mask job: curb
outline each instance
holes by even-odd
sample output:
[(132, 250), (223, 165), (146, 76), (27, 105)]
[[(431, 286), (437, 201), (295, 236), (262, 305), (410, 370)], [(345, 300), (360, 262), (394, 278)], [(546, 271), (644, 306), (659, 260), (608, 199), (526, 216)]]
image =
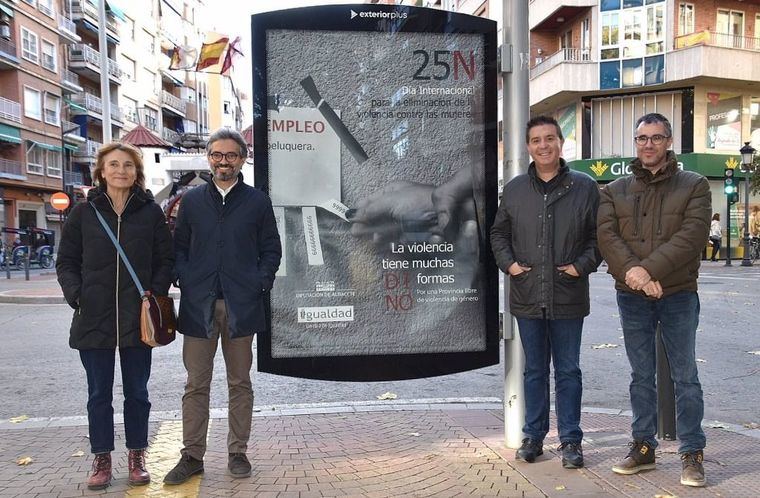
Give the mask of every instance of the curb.
[[(381, 401), (377, 400), (337, 402), (268, 405), (253, 406), (253, 418), (267, 417), (334, 414), (339, 413), (388, 412), (440, 410), (503, 410), (503, 401), (495, 397), (473, 397), (471, 398), (431, 398)], [(80, 416), (50, 417), (30, 418), (15, 424), (8, 419), (0, 419), (0, 431), (77, 426), (88, 426), (87, 415)], [(735, 424), (703, 420), (702, 427), (718, 429), (760, 440), (760, 429), (753, 429)], [(628, 410), (598, 407), (582, 407), (581, 412), (587, 414), (611, 415), (630, 418), (633, 414)], [(151, 412), (151, 422), (182, 420), (181, 410)], [(210, 419), (227, 419), (227, 408), (211, 408)], [(114, 423), (123, 423), (123, 413), (114, 413)]]
[(41, 296), (9, 295), (8, 292), (15, 292), (13, 291), (7, 291), (0, 293), (0, 303), (11, 304), (67, 304), (63, 296), (45, 295)]
[[(19, 289), (14, 289), (0, 292), (0, 304), (53, 304), (58, 305), (63, 304), (67, 305), (68, 304), (62, 295), (58, 294), (52, 295), (32, 295), (16, 294), (24, 291)], [(179, 291), (174, 291), (169, 293), (169, 296), (176, 300), (180, 299), (180, 295)]]

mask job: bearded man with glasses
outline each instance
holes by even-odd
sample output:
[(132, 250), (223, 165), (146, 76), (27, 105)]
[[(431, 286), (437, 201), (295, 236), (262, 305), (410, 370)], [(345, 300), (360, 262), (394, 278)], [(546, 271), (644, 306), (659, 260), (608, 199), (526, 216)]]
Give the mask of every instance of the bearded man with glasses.
[(708, 180), (700, 174), (679, 170), (675, 153), (669, 149), (673, 142), (671, 124), (662, 114), (652, 113), (638, 118), (634, 139), (638, 157), (631, 162), (632, 175), (613, 181), (602, 190), (598, 218), (597, 236), (600, 250), (616, 283), (617, 297), (627, 356), (632, 370), (630, 389), (633, 440), (628, 455), (611, 469), (616, 473), (628, 475), (655, 468), (657, 417), (655, 374), (656, 368), (655, 330), (659, 323), (675, 389), (677, 428), (682, 463), (681, 484), (689, 486), (704, 486), (706, 482), (703, 465), (703, 451), (706, 441), (701, 425), (704, 410), (703, 395), (696, 366), (695, 341), (700, 309), (697, 281), (702, 249), (708, 237), (712, 207)]
[(281, 258), (281, 246), (271, 201), (266, 194), (244, 183), (241, 168), (247, 156), (247, 145), (239, 132), (223, 128), (211, 134), (207, 146), (207, 155), (212, 174), (205, 185), (194, 188), (183, 195), (178, 214), (175, 231), (175, 273), (181, 292), (178, 331), (183, 334), (183, 361), (188, 374), (182, 404), (183, 428), (183, 447), (181, 460), (165, 477), (164, 484), (180, 484), (204, 470), (203, 466), (209, 418), (209, 398), (215, 354), (220, 341), (225, 362), (229, 395), (228, 469), (231, 476), (237, 478), (251, 476), (251, 466), (246, 454), (252, 423), (253, 393), (250, 375), (253, 356), (252, 346), (253, 334), (266, 330), (264, 298), (272, 287)]

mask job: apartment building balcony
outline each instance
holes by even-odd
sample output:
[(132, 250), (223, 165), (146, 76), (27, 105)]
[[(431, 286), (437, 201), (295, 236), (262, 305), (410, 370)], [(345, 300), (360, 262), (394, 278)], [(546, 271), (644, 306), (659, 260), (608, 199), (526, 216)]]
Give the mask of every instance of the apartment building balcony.
[(79, 93), (83, 92), (83, 87), (79, 83), (79, 78), (77, 74), (67, 69), (61, 69), (61, 82), (64, 92), (71, 93)]
[(72, 96), (71, 101), (75, 106), (70, 106), (70, 115), (87, 115), (94, 118), (102, 119), (103, 106), (101, 98), (91, 94), (84, 92)]
[(184, 101), (168, 92), (162, 89), (161, 96), (161, 106), (169, 111), (182, 117), (186, 117), (185, 116), (186, 105)]
[(70, 185), (79, 186), (83, 185), (84, 178), (81, 172), (65, 171), (63, 176), (64, 180), (64, 185)]
[(98, 150), (103, 144), (99, 142), (93, 140), (87, 139), (85, 143), (81, 144), (77, 150), (73, 152), (74, 159), (80, 162), (94, 162)]
[[(97, 5), (95, 5), (88, 0), (71, 0), (71, 17), (76, 23), (80, 23), (82, 27), (94, 33), (98, 33), (99, 18)], [(107, 37), (109, 42), (117, 44), (120, 42), (120, 38), (118, 25), (114, 17), (113, 10), (107, 9), (106, 25)]]
[(185, 116), (186, 120), (197, 122), (198, 120), (198, 108), (195, 102), (186, 101)]
[(180, 133), (168, 128), (164, 127), (161, 134), (162, 138), (170, 144), (174, 144), (180, 141), (181, 137)]
[(20, 103), (0, 96), (0, 119), (4, 119), (10, 121), (21, 123), (21, 107)]
[(112, 125), (117, 126), (123, 128), (125, 118), (123, 113), (121, 109), (115, 103), (111, 103), (110, 111), (111, 121)]
[(19, 63), (17, 48), (16, 44), (13, 41), (0, 38), (0, 70), (16, 68)]
[[(81, 75), (93, 80), (98, 81), (100, 77), (101, 66), (100, 53), (90, 46), (83, 44), (74, 44), (69, 46), (69, 69)], [(121, 80), (122, 72), (118, 64), (115, 60), (109, 58), (107, 68), (110, 80), (115, 83), (121, 84)]]
[[(69, 112), (72, 116), (83, 115), (102, 121), (103, 115), (103, 102), (101, 98), (85, 92), (71, 96), (71, 104)], [(112, 125), (122, 127), (124, 123), (124, 114), (115, 102), (111, 102), (110, 109), (110, 114)]]
[(666, 54), (665, 73), (665, 82), (671, 82), (685, 80), (701, 77), (718, 78), (724, 81), (755, 83), (760, 80), (760, 37), (746, 37), (708, 31), (704, 31), (674, 38), (674, 44), (675, 50)]
[(59, 33), (63, 36), (68, 40), (75, 43), (81, 42), (81, 38), (76, 32), (76, 24), (66, 16), (62, 14), (58, 16), (58, 27)]
[(0, 158), (0, 178), (19, 180), (27, 180), (26, 175), (21, 162), (2, 158)]
[(599, 73), (598, 64), (594, 61), (590, 50), (586, 49), (568, 48), (559, 51), (547, 57), (540, 63), (530, 70), (530, 106), (534, 105), (562, 94), (578, 92), (586, 92), (599, 90)]
[(529, 30), (537, 29), (554, 31), (558, 29), (565, 21), (575, 17), (582, 12), (590, 8), (598, 5), (598, 0), (531, 0), (529, 3)]
[(79, 134), (81, 129), (81, 125), (65, 120), (61, 120), (61, 127), (64, 139), (66, 141), (70, 143), (80, 144), (87, 140)]

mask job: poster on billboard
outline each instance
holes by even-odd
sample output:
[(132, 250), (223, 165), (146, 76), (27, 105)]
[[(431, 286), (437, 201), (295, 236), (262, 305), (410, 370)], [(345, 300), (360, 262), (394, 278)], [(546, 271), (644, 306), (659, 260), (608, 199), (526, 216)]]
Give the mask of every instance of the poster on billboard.
[(283, 261), (270, 297), (269, 331), (258, 338), (258, 366), (261, 371), (312, 378), (343, 380), (374, 380), (416, 378), (467, 370), (498, 363), (498, 271), (492, 259), (487, 231), (497, 208), (496, 63), (496, 24), (490, 20), (426, 8), (363, 4), (303, 8), (252, 15), (255, 183), (272, 198), (283, 247)]
[(741, 96), (711, 92), (707, 92), (707, 109), (706, 144), (708, 149), (727, 149), (736, 150), (741, 147), (741, 116), (742, 100)]

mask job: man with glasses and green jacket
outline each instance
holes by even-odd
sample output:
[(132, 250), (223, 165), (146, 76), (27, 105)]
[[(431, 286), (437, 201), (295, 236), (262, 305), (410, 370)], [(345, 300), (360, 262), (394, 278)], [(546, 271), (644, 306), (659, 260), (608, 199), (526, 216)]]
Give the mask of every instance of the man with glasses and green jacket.
[(632, 175), (614, 181), (603, 189), (598, 214), (598, 243), (611, 275), (615, 278), (618, 303), (626, 350), (632, 371), (630, 387), (633, 438), (628, 455), (611, 469), (616, 473), (628, 475), (655, 468), (655, 456), (657, 424), (657, 398), (655, 382), (656, 362), (655, 331), (659, 323), (675, 389), (676, 401), (677, 435), (681, 443), (679, 450), (682, 462), (681, 485), (704, 486), (703, 451), (706, 441), (701, 425), (703, 414), (703, 395), (696, 366), (695, 343), (700, 307), (697, 291), (697, 280), (702, 250), (708, 237), (711, 214), (711, 196), (708, 181), (700, 174), (679, 170), (676, 154), (669, 149), (673, 141), (671, 124), (662, 114), (652, 113), (637, 119), (634, 140), (638, 157), (631, 162)]

